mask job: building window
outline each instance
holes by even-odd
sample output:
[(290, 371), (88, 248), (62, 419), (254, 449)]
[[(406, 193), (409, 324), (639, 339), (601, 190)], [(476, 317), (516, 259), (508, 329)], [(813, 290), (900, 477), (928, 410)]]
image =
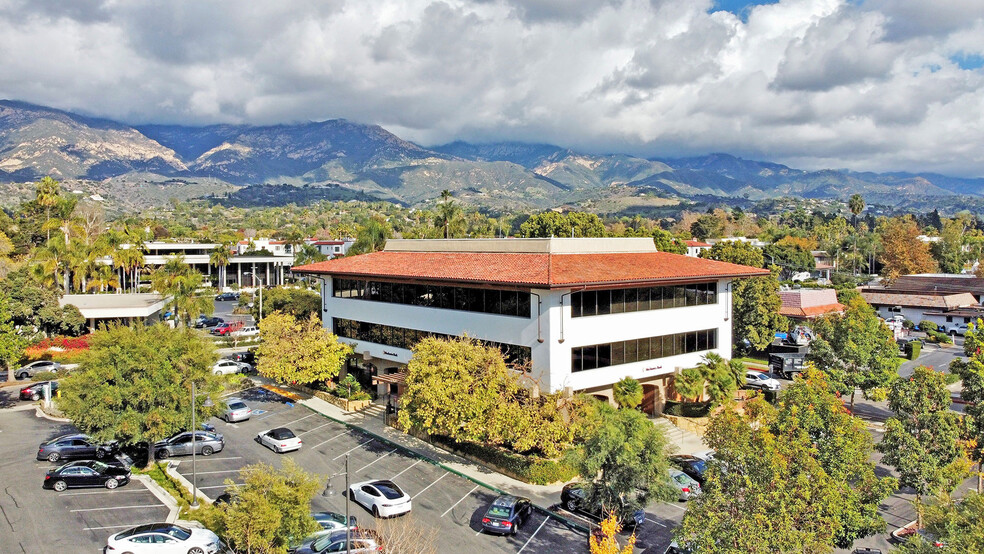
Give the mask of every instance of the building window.
[(572, 372), (577, 372), (684, 354), (711, 350), (717, 348), (717, 328), (697, 331), (629, 340), (609, 343), (571, 348)]
[[(411, 350), (415, 344), (424, 338), (431, 337), (446, 339), (457, 338), (456, 336), (419, 330), (409, 329), (385, 325), (338, 318), (333, 318), (333, 332), (340, 337)], [(474, 339), (483, 345), (498, 348), (503, 354), (507, 363), (516, 366), (528, 365), (531, 358), (531, 347)]]
[(717, 282), (674, 286), (618, 289), (574, 292), (571, 296), (572, 317), (579, 317), (653, 310), (668, 308), (717, 304)]
[(352, 298), (390, 303), (485, 313), (526, 318), (531, 318), (531, 295), (527, 292), (511, 290), (487, 289), (471, 287), (454, 287), (435, 285), (426, 285), (352, 279), (334, 278), (332, 296), (340, 298)]

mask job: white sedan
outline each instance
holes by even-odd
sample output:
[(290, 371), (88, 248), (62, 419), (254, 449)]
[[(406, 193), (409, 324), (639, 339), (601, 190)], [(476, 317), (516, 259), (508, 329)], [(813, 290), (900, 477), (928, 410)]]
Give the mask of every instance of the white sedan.
[(213, 366), (211, 371), (215, 375), (223, 375), (234, 374), (242, 372), (243, 370), (242, 364), (233, 360), (227, 359), (223, 359), (216, 362)]
[(248, 337), (259, 336), (260, 332), (259, 328), (255, 326), (246, 326), (239, 330), (232, 333), (232, 336), (239, 338)]
[(782, 387), (779, 381), (762, 372), (750, 370), (746, 371), (746, 386), (763, 390), (778, 390)]
[(153, 523), (138, 526), (110, 536), (107, 540), (106, 553), (126, 552), (136, 554), (148, 553), (161, 554), (211, 554), (216, 553), (220, 550), (221, 544), (216, 534), (207, 529), (191, 528), (169, 523)]
[(411, 512), (411, 498), (394, 483), (388, 480), (377, 480), (352, 484), (349, 489), (349, 497), (371, 511), (374, 517), (389, 517)]
[(257, 435), (257, 441), (278, 453), (282, 453), (290, 451), (299, 450), (302, 445), (302, 440), (294, 434), (291, 430), (282, 427), (268, 430), (261, 432)]

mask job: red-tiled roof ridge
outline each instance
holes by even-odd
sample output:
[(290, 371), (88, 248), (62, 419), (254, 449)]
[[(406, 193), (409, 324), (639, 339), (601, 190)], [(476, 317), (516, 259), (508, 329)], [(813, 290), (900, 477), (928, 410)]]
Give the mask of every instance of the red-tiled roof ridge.
[(416, 252), (384, 251), (314, 263), (293, 268), (293, 272), (344, 276), (413, 279), (436, 281), (450, 281), (559, 288), (573, 286), (599, 286), (620, 284), (710, 280), (768, 275), (768, 270), (662, 252), (561, 254), (517, 252)]

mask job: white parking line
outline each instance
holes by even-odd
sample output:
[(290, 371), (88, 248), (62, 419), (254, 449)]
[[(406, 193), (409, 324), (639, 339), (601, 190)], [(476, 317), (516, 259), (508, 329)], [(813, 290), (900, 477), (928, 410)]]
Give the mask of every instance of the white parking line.
[(547, 522), (550, 519), (548, 515), (537, 529), (530, 537), (523, 546), (517, 553), (518, 554), (522, 553), (528, 545)]
[(89, 531), (124, 528), (135, 527), (135, 525), (113, 525), (115, 526), (92, 527), (86, 527), (82, 530)]
[[(215, 486), (211, 486), (201, 487), (202, 486), (196, 487), (200, 490), (206, 490), (223, 488), (228, 488), (229, 485), (219, 485)], [(242, 483), (234, 483), (230, 486), (237, 487), (245, 485)]]
[(360, 472), (365, 469), (379, 461), (388, 456), (394, 452), (396, 452), (399, 448), (397, 447), (380, 457), (355, 471)]
[(155, 504), (153, 505), (141, 505), (127, 506), (105, 507), (84, 509), (80, 509), (70, 510), (71, 513), (81, 512), (98, 511), (115, 510), (126, 509), (149, 508), (166, 507), (161, 504)]
[(353, 451), (371, 442), (373, 442), (374, 439), (371, 438), (345, 452), (334, 458), (333, 457), (333, 461), (343, 457)]
[(232, 473), (237, 473), (241, 470), (237, 469), (232, 469), (234, 470), (219, 470), (213, 471), (195, 472), (199, 475), (211, 474)]
[(666, 527), (666, 525), (664, 524), (647, 517), (645, 520), (662, 527)]
[(58, 494), (60, 497), (67, 496), (88, 495), (101, 494), (112, 494), (135, 493), (148, 493), (153, 494), (146, 489), (138, 489), (120, 490), (110, 490), (87, 492), (63, 493)]
[(429, 485), (412, 497), (412, 498), (416, 498), (420, 496), (424, 492), (432, 486), (441, 480), (445, 477), (451, 473), (447, 472), (446, 472), (443, 474)]
[(307, 431), (299, 433), (298, 437), (311, 432), (312, 432), (332, 424), (335, 422), (330, 421), (326, 423)]
[(391, 480), (394, 480), (401, 475), (416, 465), (422, 462), (423, 460), (424, 459), (419, 459), (419, 460), (399, 473), (394, 476)]
[[(226, 457), (204, 456), (198, 456), (197, 459), (198, 462), (209, 461), (213, 461), (234, 460), (243, 459), (239, 456)], [(175, 465), (179, 465), (183, 462), (180, 460), (171, 460), (171, 463)], [(190, 459), (183, 461), (190, 462)]]
[(465, 499), (471, 495), (475, 490), (479, 488), (479, 485), (476, 485), (475, 487), (460, 499), (443, 513), (441, 515), (442, 518), (450, 512), (455, 507)]
[(686, 510), (686, 508), (681, 507), (674, 503), (670, 502), (664, 502), (666, 505), (674, 507), (680, 510), (685, 512)]
[(315, 449), (329, 442), (346, 434), (347, 434), (347, 431), (346, 431), (325, 440), (311, 448)]
[(281, 427), (287, 427), (305, 419), (316, 416), (321, 414), (315, 412), (305, 416), (297, 419), (282, 425), (279, 426)]

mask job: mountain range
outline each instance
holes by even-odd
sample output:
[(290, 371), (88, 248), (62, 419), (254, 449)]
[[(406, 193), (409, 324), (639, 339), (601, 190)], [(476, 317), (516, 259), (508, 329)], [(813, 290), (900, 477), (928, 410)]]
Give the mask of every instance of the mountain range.
[(843, 170), (806, 171), (771, 162), (746, 160), (724, 153), (684, 158), (644, 158), (622, 154), (590, 154), (554, 145), (511, 142), (476, 144), (459, 141), (427, 148), (402, 139), (379, 126), (359, 124), (341, 119), (267, 126), (237, 125), (182, 126), (174, 125), (129, 125), (17, 101), (0, 100), (0, 184), (11, 188), (49, 175), (130, 209), (163, 202), (168, 197), (227, 196), (230, 202), (264, 204), (264, 191), (277, 191), (278, 198), (291, 199), (278, 184), (302, 188), (301, 199), (376, 199), (414, 205), (431, 201), (447, 188), (464, 203), (494, 209), (540, 209), (565, 206), (610, 213), (652, 210), (693, 201), (751, 201), (782, 196), (838, 200), (860, 192), (869, 203), (895, 206), (913, 201), (953, 204), (961, 198), (984, 197), (984, 179), (950, 177), (931, 173), (866, 173)]

